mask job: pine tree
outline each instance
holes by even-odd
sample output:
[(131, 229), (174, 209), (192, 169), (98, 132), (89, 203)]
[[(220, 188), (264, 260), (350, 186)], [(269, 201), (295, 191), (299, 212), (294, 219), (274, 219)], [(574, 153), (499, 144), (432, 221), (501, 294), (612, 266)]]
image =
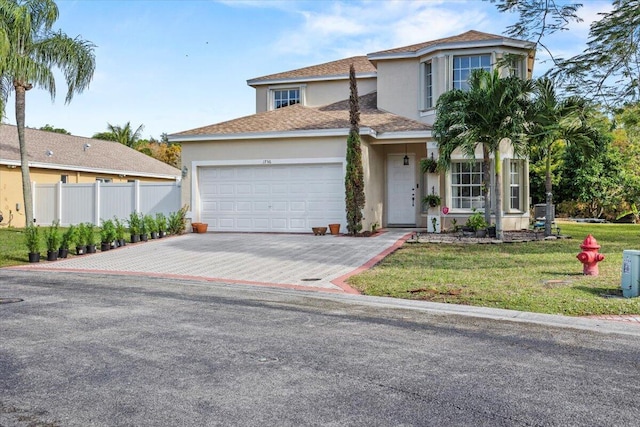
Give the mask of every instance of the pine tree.
[(358, 98), (357, 85), (354, 66), (351, 64), (349, 73), (350, 85), (349, 111), (350, 123), (350, 130), (347, 142), (345, 186), (345, 198), (347, 222), (347, 229), (350, 234), (355, 235), (362, 230), (362, 221), (363, 217), (362, 212), (365, 204), (364, 179), (359, 131), (360, 115)]

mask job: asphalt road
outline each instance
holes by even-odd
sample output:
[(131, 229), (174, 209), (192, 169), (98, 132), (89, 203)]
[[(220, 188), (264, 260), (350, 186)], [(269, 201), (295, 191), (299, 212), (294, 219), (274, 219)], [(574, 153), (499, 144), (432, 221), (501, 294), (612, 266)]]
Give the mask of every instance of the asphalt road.
[(20, 298), (25, 301), (0, 305), (0, 426), (299, 426), (303, 425), (348, 426), (454, 425), (497, 426), (640, 425), (640, 332), (620, 333), (451, 314), (419, 309), (416, 304), (383, 303), (378, 299), (254, 287), (138, 277), (28, 272), (0, 270), (0, 298)]

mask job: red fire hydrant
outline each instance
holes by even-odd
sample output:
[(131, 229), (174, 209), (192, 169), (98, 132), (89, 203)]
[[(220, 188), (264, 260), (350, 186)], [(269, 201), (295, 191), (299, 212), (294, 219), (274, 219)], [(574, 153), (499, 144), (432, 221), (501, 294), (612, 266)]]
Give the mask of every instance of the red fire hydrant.
[(577, 256), (577, 258), (583, 265), (583, 274), (585, 275), (598, 276), (599, 272), (597, 263), (604, 260), (605, 256), (597, 252), (601, 247), (590, 233), (580, 246), (582, 250)]

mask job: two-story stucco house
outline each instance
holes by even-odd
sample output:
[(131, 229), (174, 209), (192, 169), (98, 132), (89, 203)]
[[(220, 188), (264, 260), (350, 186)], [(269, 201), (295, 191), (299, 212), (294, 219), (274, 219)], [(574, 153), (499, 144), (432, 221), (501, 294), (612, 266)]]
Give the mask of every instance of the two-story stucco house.
[[(502, 69), (502, 73), (514, 73), (523, 78), (531, 78), (534, 55), (534, 43), (473, 31), (459, 35), (252, 79), (247, 82), (256, 92), (256, 114), (171, 135), (169, 140), (182, 143), (182, 160), (187, 172), (183, 185), (183, 203), (189, 205), (192, 221), (206, 222), (213, 231), (310, 232), (312, 227), (336, 223), (345, 224), (344, 180), (346, 143), (349, 127), (349, 65), (354, 64), (360, 97), (362, 150), (366, 198), (364, 228), (368, 229), (374, 224), (385, 227), (431, 227), (435, 220), (438, 231), (447, 228), (454, 217), (461, 225), (475, 208), (483, 210), (481, 152), (476, 161), (455, 154), (450, 170), (438, 174), (421, 172), (421, 159), (439, 156), (431, 131), (438, 96), (453, 88), (465, 88), (470, 71), (476, 68), (492, 69), (505, 54), (515, 55), (511, 67)], [(515, 158), (506, 143), (502, 155), (504, 163), (504, 230), (528, 227), (528, 165), (526, 159)], [(441, 196), (442, 205), (434, 208), (422, 205), (422, 197), (431, 193)]]

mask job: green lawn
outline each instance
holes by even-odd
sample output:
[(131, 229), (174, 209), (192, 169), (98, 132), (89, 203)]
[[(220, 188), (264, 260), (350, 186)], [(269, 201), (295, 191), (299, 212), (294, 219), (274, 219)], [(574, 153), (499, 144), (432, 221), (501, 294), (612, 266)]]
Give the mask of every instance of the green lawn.
[(28, 256), (27, 249), (24, 242), (23, 229), (15, 228), (0, 228), (0, 267), (4, 267), (28, 263)]
[[(349, 284), (367, 295), (372, 295), (501, 308), (535, 312), (581, 316), (596, 314), (640, 314), (640, 299), (607, 298), (602, 295), (619, 295), (623, 249), (640, 249), (640, 225), (561, 223), (562, 234), (571, 235), (573, 239), (489, 245), (439, 244), (406, 244), (374, 268), (349, 279)], [(596, 238), (606, 259), (599, 264), (600, 273), (598, 277), (582, 276), (582, 263), (576, 259), (581, 243), (590, 232)]]

